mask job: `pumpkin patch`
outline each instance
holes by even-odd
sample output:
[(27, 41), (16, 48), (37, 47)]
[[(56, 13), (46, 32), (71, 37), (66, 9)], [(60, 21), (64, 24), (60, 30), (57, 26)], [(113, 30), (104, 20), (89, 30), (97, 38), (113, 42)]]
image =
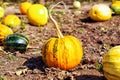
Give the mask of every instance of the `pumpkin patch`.
[[(119, 55), (120, 33), (120, 15), (113, 10), (111, 5), (115, 3), (114, 8), (119, 4), (117, 0), (78, 0), (62, 0), (64, 1), (56, 0), (28, 0), (31, 4), (27, 4), (22, 5), (26, 1), (24, 0), (1, 0), (0, 5), (4, 10), (4, 15), (0, 19), (0, 33), (0, 80), (119, 80)], [(19, 18), (21, 22), (19, 25), (13, 26), (9, 24), (5, 24), (4, 19), (9, 15), (15, 15)], [(14, 17), (9, 17), (7, 21), (18, 23), (16, 19), (11, 19)], [(20, 8), (21, 4), (23, 7), (23, 13)], [(119, 13), (119, 8), (114, 9)], [(103, 4), (95, 8), (94, 5), (98, 5)], [(74, 3), (74, 1), (77, 2), (78, 3)], [(2, 10), (0, 12), (2, 15)], [(5, 28), (2, 26), (6, 26)], [(92, 12), (92, 14), (89, 13)]]

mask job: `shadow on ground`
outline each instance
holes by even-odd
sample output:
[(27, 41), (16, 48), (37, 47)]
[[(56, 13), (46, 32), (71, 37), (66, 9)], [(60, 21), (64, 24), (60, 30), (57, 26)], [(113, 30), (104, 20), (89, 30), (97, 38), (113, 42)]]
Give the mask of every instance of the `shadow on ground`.
[(25, 62), (24, 63), (23, 65), (28, 67), (28, 68), (32, 70), (37, 69), (38, 69), (44, 72), (45, 71), (45, 67), (46, 67), (43, 61), (41, 56), (37, 57), (33, 58), (35, 57), (33, 57), (29, 59)]
[(82, 75), (74, 77), (77, 79), (75, 80), (107, 80), (104, 76), (100, 76), (90, 75)]
[[(45, 69), (46, 67), (43, 61), (41, 56), (37, 57), (35, 57), (29, 58), (26, 62), (25, 61), (23, 65), (28, 67), (28, 68), (32, 70), (37, 69), (42, 70), (40, 71), (45, 72)], [(79, 76), (74, 76), (75, 80), (105, 80), (107, 79), (103, 76), (87, 75), (81, 75)], [(71, 77), (71, 76), (68, 77), (63, 80), (72, 80)]]
[(87, 17), (79, 20), (83, 21), (81, 22), (90, 23), (96, 23), (96, 21), (94, 21), (89, 17)]

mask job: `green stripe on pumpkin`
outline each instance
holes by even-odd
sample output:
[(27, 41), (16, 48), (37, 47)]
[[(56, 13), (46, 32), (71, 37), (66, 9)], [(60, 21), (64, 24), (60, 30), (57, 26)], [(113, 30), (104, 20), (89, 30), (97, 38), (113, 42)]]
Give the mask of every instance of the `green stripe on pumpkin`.
[(46, 56), (46, 52), (49, 47), (49, 43), (50, 43), (52, 39), (48, 40), (46, 44), (45, 43), (44, 47), (42, 51), (44, 51), (42, 53), (44, 57), (45, 60)]
[[(17, 37), (23, 39), (28, 45), (29, 41), (30, 40), (26, 39), (28, 38), (20, 34), (11, 34), (6, 37), (6, 38), (10, 39), (9, 38), (17, 39)], [(5, 38), (5, 40), (6, 40), (6, 39)]]
[(53, 56), (55, 59), (55, 54), (57, 51), (58, 41), (57, 37), (56, 39), (53, 46)]
[(16, 36), (26, 41), (28, 45), (29, 41), (28, 38), (27, 38), (24, 36), (20, 34), (17, 34)]
[(110, 77), (107, 78), (109, 78), (111, 77), (109, 76), (114, 77), (118, 79), (120, 79), (120, 76), (114, 75), (115, 74), (111, 74), (108, 72), (104, 71), (104, 75), (105, 74)]

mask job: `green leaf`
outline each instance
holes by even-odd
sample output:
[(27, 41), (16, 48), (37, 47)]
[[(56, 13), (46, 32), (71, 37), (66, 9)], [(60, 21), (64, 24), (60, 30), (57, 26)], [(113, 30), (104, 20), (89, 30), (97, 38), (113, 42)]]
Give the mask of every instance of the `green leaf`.
[(8, 58), (9, 56), (9, 60), (11, 60), (15, 61), (16, 59), (16, 58), (13, 54), (9, 53)]
[(95, 64), (96, 69), (100, 72), (103, 73), (103, 65), (101, 63), (97, 62)]
[(0, 76), (0, 80), (7, 80), (7, 77), (5, 76)]

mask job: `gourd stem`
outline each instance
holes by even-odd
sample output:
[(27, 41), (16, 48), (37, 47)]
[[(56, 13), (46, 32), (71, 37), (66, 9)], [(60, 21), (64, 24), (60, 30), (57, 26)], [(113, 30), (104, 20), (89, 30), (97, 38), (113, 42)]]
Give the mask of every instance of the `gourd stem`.
[(60, 1), (62, 2), (58, 2), (57, 4), (52, 7), (51, 8), (49, 11), (49, 16), (52, 21), (54, 24), (56, 28), (57, 32), (59, 38), (63, 38), (64, 37), (60, 30), (58, 26), (58, 24), (53, 17), (52, 18), (51, 12), (55, 6), (56, 7), (58, 4), (63, 3), (64, 5), (66, 9), (66, 7), (64, 3), (65, 2)]

